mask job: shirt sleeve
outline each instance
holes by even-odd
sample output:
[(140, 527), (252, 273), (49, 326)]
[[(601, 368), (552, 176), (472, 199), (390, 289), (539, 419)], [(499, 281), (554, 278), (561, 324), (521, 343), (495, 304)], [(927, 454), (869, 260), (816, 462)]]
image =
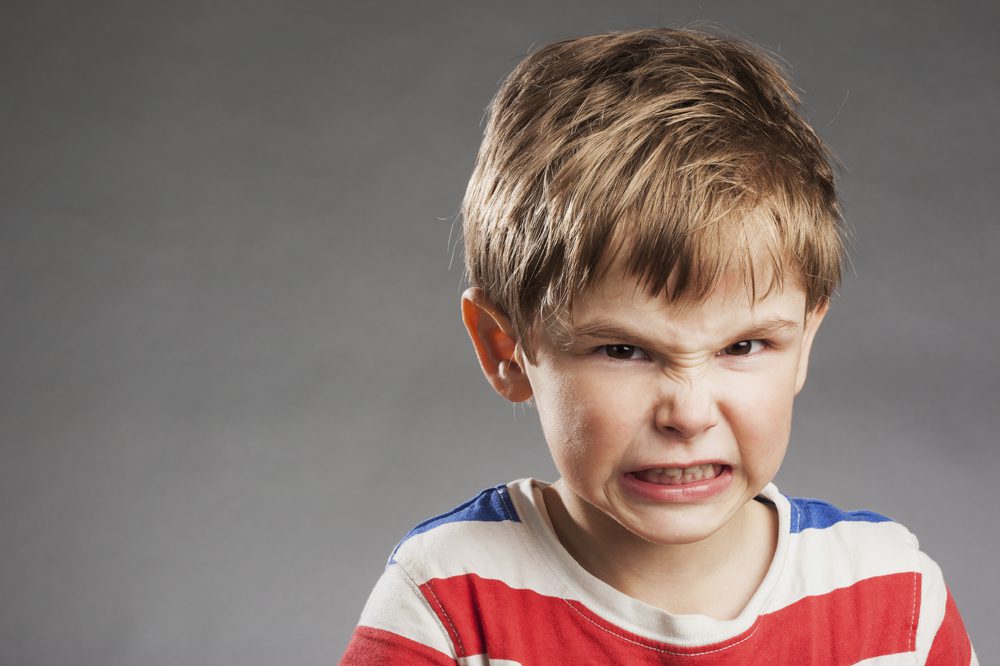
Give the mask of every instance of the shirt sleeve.
[(940, 567), (928, 556), (921, 551), (919, 555), (921, 574), (921, 589), (920, 614), (916, 637), (916, 650), (919, 662), (930, 666), (942, 666), (961, 665), (978, 666), (979, 663), (954, 600), (944, 581)]
[(457, 663), (453, 646), (438, 618), (421, 592), (397, 562), (388, 566), (378, 581), (367, 602), (340, 665), (412, 664), (418, 666), (453, 666)]

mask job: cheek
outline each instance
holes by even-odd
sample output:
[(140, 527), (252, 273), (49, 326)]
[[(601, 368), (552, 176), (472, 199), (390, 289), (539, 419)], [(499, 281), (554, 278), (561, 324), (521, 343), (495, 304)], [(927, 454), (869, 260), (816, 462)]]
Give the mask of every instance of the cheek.
[(747, 387), (728, 401), (728, 420), (740, 448), (744, 464), (762, 469), (770, 469), (780, 464), (787, 446), (791, 429), (794, 392), (794, 377), (783, 373), (755, 383), (753, 388)]
[(553, 457), (561, 472), (570, 475), (584, 468), (589, 468), (606, 457), (612, 457), (620, 452), (621, 442), (628, 440), (628, 433), (635, 429), (636, 403), (625, 391), (606, 391), (609, 382), (577, 372), (572, 381), (559, 381), (552, 377), (536, 394), (536, 404), (544, 433)]
[(554, 458), (559, 459), (564, 449), (574, 447), (586, 425), (586, 409), (571, 381), (555, 373), (549, 373), (541, 382), (537, 378), (532, 382), (535, 402), (543, 432), (552, 452)]

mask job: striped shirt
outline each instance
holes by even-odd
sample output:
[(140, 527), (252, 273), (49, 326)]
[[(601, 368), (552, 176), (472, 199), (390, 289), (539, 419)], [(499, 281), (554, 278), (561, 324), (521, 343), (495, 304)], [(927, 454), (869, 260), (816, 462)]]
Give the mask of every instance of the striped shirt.
[(488, 489), (456, 509), (416, 526), (395, 549), (367, 603), (341, 664), (397, 664), (526, 665), (533, 664), (864, 664), (868, 666), (906, 664), (978, 665), (957, 609), (937, 565), (919, 549), (917, 540), (906, 528), (881, 515), (865, 511), (846, 512), (819, 500), (783, 497), (772, 483), (757, 498), (775, 505), (780, 520), (776, 553), (764, 579), (742, 612), (732, 620), (669, 613), (628, 596), (585, 571), (560, 544), (547, 517), (541, 491), (547, 485), (531, 478)]

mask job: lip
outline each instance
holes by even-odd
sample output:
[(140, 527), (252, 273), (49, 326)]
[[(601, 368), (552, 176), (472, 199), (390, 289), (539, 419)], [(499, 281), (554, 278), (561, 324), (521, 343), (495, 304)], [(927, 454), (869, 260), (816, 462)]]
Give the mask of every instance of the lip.
[[(706, 500), (724, 492), (730, 485), (733, 479), (733, 470), (731, 466), (715, 462), (723, 466), (719, 474), (712, 478), (699, 480), (681, 484), (663, 485), (649, 482), (639, 479), (634, 473), (660, 467), (680, 467), (680, 465), (658, 465), (640, 468), (630, 472), (624, 473), (621, 477), (621, 484), (626, 492), (645, 500), (660, 503), (691, 503)], [(693, 463), (686, 466), (692, 466), (700, 464), (712, 464), (711, 463)]]

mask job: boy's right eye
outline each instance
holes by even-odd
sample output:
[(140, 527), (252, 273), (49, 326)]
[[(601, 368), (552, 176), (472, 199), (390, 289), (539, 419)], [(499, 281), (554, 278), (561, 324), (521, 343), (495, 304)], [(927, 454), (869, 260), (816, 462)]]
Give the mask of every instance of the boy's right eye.
[(619, 344), (609, 344), (598, 348), (609, 357), (618, 360), (640, 360), (648, 358), (643, 349), (635, 345)]

